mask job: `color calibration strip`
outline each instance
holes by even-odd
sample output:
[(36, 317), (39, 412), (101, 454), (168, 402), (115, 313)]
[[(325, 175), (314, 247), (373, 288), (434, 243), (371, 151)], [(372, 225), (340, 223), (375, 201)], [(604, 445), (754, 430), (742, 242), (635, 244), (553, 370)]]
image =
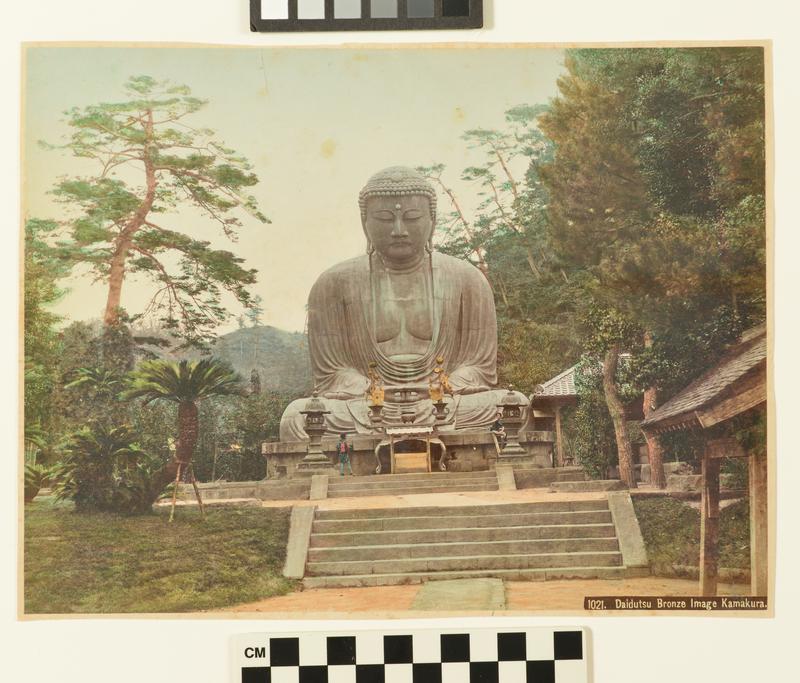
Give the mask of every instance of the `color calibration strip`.
[(255, 32), (332, 31), (409, 30), (453, 29), (481, 28), (483, 24), (483, 0), (251, 0), (251, 30)]

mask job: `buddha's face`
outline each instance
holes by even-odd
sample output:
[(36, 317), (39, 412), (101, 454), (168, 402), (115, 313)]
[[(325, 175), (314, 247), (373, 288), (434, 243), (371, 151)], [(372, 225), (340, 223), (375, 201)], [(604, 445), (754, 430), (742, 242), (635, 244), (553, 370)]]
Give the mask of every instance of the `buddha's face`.
[(401, 196), (377, 196), (366, 198), (366, 215), (364, 221), (364, 229), (368, 239), (387, 264), (401, 267), (411, 265), (420, 260), (424, 255), (425, 246), (431, 236), (434, 227), (428, 198), (424, 195), (405, 195)]

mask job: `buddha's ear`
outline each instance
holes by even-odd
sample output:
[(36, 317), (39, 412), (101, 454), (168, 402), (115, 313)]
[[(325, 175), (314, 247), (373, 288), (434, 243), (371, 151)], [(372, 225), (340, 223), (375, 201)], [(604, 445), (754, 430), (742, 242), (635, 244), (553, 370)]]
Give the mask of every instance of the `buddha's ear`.
[(431, 211), (431, 229), (426, 244), (427, 251), (430, 253), (433, 251), (433, 237), (435, 232), (436, 224), (436, 213), (433, 208)]
[(368, 233), (366, 227), (366, 217), (365, 213), (362, 213), (361, 216), (362, 229), (366, 240), (366, 253), (371, 256), (374, 252), (375, 248), (371, 241)]

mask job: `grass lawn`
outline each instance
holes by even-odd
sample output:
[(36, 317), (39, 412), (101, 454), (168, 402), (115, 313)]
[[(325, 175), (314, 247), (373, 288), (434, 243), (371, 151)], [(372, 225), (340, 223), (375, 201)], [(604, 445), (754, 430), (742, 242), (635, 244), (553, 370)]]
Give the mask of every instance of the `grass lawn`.
[[(637, 499), (634, 495), (633, 503), (643, 536), (651, 567), (654, 573), (670, 575), (671, 568), (676, 565), (698, 567), (700, 552), (700, 512), (681, 501), (667, 497)], [(719, 541), (720, 567), (735, 569), (750, 569), (749, 508), (747, 499), (723, 508), (720, 513), (720, 536)]]
[(296, 583), (282, 577), (289, 521), (290, 508), (211, 508), (204, 522), (196, 510), (178, 509), (174, 523), (168, 523), (168, 509), (141, 516), (123, 516), (104, 513), (76, 514), (70, 504), (58, 504), (46, 497), (25, 507), (25, 613), (65, 613), (184, 612), (217, 608), (287, 593), (296, 588)]

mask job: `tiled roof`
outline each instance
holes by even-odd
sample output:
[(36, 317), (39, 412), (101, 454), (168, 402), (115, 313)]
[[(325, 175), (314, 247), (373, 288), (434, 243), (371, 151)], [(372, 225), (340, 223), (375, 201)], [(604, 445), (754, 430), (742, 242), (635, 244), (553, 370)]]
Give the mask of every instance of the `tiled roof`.
[(575, 371), (577, 366), (572, 366), (558, 375), (536, 387), (533, 396), (535, 398), (566, 397), (573, 397), (577, 396), (575, 385)]
[(710, 403), (735, 382), (760, 365), (766, 363), (767, 349), (766, 327), (762, 325), (745, 332), (737, 343), (733, 345), (716, 365), (654, 411), (647, 419), (642, 422), (642, 426), (653, 426), (668, 420), (673, 421), (683, 415), (689, 416)]

